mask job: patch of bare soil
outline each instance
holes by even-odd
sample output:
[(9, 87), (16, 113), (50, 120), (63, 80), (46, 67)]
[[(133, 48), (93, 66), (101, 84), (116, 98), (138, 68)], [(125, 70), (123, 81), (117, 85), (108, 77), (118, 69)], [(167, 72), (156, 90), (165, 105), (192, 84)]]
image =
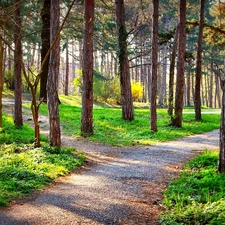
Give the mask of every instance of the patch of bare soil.
[[(193, 136), (165, 143), (160, 143), (153, 146), (114, 147), (86, 141), (81, 139), (77, 140), (72, 137), (62, 135), (62, 142), (63, 146), (72, 146), (82, 150), (88, 157), (87, 163), (66, 177), (62, 177), (56, 180), (54, 184), (44, 190), (36, 192), (28, 198), (13, 202), (10, 207), (0, 209), (0, 225), (18, 224), (51, 225), (59, 224), (61, 225), (74, 224), (137, 225), (158, 225), (158, 215), (165, 209), (162, 203), (162, 193), (167, 186), (171, 179), (176, 178), (181, 171), (183, 163), (191, 158), (206, 148), (211, 149), (218, 149), (218, 131), (214, 131), (207, 133)], [(48, 124), (48, 119), (42, 116), (41, 121), (42, 126), (41, 131), (47, 134)], [(27, 118), (31, 118), (27, 111)], [(27, 119), (28, 123), (32, 120)]]

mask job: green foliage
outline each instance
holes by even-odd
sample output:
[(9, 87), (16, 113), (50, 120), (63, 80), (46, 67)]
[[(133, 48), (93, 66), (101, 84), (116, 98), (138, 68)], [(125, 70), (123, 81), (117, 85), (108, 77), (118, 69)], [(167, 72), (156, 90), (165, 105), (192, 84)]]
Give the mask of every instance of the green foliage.
[(131, 88), (132, 86), (132, 95), (133, 101), (141, 101), (143, 96), (143, 88), (144, 88), (142, 84), (139, 82), (133, 82)]
[[(95, 70), (94, 69), (93, 78), (93, 84), (94, 100), (96, 101), (100, 101), (114, 103), (120, 102), (120, 87), (119, 78), (117, 77), (110, 79), (106, 77), (99, 72)], [(75, 94), (76, 94), (80, 95), (82, 87), (82, 70), (77, 70), (77, 72), (79, 75), (75, 78), (73, 82), (76, 89), (75, 90)]]
[(0, 152), (0, 205), (8, 205), (10, 201), (14, 198), (25, 196), (33, 190), (42, 188), (54, 179), (59, 176), (67, 174), (70, 170), (81, 165), (84, 160), (84, 156), (79, 152), (69, 148), (60, 150), (58, 149), (48, 147), (40, 148), (33, 148), (32, 146), (20, 145), (20, 149), (15, 143), (10, 145), (2, 145)]
[[(19, 128), (15, 127), (14, 123), (13, 122), (13, 118), (5, 114), (3, 114), (3, 127), (0, 131), (0, 144), (7, 143), (33, 143), (34, 141), (34, 132), (32, 128), (27, 125), (23, 125), (23, 127)], [(47, 139), (45, 136), (41, 135), (41, 141), (47, 141)]]
[(187, 164), (179, 179), (172, 182), (164, 193), (164, 203), (168, 209), (160, 216), (160, 221), (162, 225), (178, 224), (193, 225), (200, 224), (198, 225), (207, 224), (224, 224), (225, 218), (225, 174), (217, 174), (218, 151), (205, 151), (205, 152), (192, 160)]
[(82, 70), (77, 70), (75, 71), (79, 74), (74, 78), (73, 83), (75, 87), (75, 91), (74, 94), (79, 96), (81, 94), (82, 84)]
[(4, 74), (4, 81), (6, 85), (7, 90), (8, 89), (12, 89), (13, 87), (12, 86), (14, 77), (13, 76), (13, 71), (8, 69), (5, 69)]
[(110, 80), (103, 80), (96, 77), (94, 79), (94, 100), (97, 101), (101, 101), (111, 103), (116, 103), (120, 102), (120, 88), (119, 79), (116, 77)]

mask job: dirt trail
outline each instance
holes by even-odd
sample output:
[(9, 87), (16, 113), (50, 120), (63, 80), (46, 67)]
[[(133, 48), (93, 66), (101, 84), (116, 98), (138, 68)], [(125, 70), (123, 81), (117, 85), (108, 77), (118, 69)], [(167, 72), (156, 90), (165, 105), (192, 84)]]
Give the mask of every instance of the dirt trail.
[(63, 135), (62, 140), (64, 146), (73, 146), (84, 151), (90, 158), (87, 164), (67, 177), (57, 179), (55, 183), (44, 190), (35, 192), (28, 198), (13, 202), (9, 208), (0, 208), (0, 225), (10, 225), (14, 224), (19, 225), (31, 224), (36, 225), (70, 225), (80, 224), (129, 225), (157, 225), (158, 214), (164, 209), (160, 203), (162, 196), (161, 192), (165, 189), (171, 179), (177, 176), (181, 169), (183, 162), (189, 159), (205, 148), (212, 149), (218, 149), (219, 130), (199, 135), (196, 135), (174, 141), (159, 144), (152, 146), (136, 147), (113, 147), (96, 143), (86, 142)]

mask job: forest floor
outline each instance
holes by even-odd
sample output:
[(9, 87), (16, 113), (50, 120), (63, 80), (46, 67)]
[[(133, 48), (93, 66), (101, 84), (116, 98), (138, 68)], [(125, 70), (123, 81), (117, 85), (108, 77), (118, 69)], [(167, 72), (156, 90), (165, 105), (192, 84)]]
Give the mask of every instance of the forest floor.
[[(62, 143), (63, 147), (75, 147), (83, 151), (88, 157), (87, 162), (80, 169), (76, 170), (68, 176), (59, 178), (51, 185), (40, 191), (36, 191), (27, 198), (15, 200), (9, 207), (4, 207), (0, 208), (0, 225), (10, 225), (14, 224), (19, 225), (31, 224), (36, 225), (73, 225), (77, 224), (132, 225), (158, 225), (158, 215), (165, 209), (161, 202), (163, 197), (162, 193), (172, 179), (176, 178), (181, 171), (184, 163), (204, 149), (219, 149), (219, 130), (215, 131), (150, 146), (114, 147), (71, 137), (62, 134)], [(40, 118), (41, 133), (48, 135), (48, 119), (42, 115)], [(25, 112), (24, 118), (28, 123), (32, 123), (30, 112)], [(5, 107), (4, 111), (10, 113), (10, 108)]]

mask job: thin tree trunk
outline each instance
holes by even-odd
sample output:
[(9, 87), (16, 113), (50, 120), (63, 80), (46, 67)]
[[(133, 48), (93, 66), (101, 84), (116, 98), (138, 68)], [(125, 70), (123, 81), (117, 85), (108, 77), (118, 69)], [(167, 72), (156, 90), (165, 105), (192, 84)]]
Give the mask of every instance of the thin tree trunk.
[(166, 103), (166, 81), (167, 65), (167, 56), (166, 58), (167, 53), (167, 49), (163, 49), (163, 56), (162, 63), (163, 61), (162, 70), (161, 83), (160, 87), (161, 86), (160, 90), (159, 99), (159, 105), (164, 106)]
[(177, 73), (177, 78), (175, 102), (175, 114), (173, 119), (172, 120), (172, 125), (176, 127), (182, 127), (182, 117), (183, 105), (184, 85), (184, 80), (185, 82), (184, 75), (184, 70), (185, 56), (186, 28), (186, 0), (180, 0), (179, 20), (179, 35), (178, 54)]
[(202, 119), (201, 114), (201, 77), (202, 57), (202, 43), (203, 35), (204, 17), (204, 12), (205, 0), (201, 0), (200, 15), (199, 27), (198, 42), (197, 58), (196, 67), (196, 73), (195, 92), (195, 119), (198, 121)]
[[(211, 71), (210, 75), (210, 79), (209, 94), (209, 107), (212, 108), (213, 108), (213, 72)], [(211, 65), (212, 67), (214, 66), (212, 65)]]
[(85, 0), (84, 3), (85, 6), (84, 17), (85, 26), (83, 44), (83, 77), (82, 98), (82, 110), (81, 127), (81, 131), (83, 135), (92, 134), (93, 132), (93, 49), (93, 43), (94, 21), (94, 7), (95, 3), (94, 0)]
[(173, 48), (172, 51), (170, 63), (169, 81), (169, 91), (168, 108), (168, 113), (171, 117), (171, 119), (173, 115), (174, 103), (174, 74), (175, 66), (176, 56), (178, 40), (178, 35), (179, 29), (178, 31), (179, 26), (177, 26), (174, 38)]
[(3, 51), (4, 53), (2, 38), (0, 35), (0, 129), (2, 126), (2, 100), (3, 84)]
[[(224, 71), (224, 75), (222, 76), (220, 80), (221, 84), (221, 88), (223, 93), (222, 98), (222, 103), (221, 116), (220, 133), (220, 149), (218, 161), (218, 172), (221, 173), (225, 173), (225, 69)], [(224, 60), (224, 67), (225, 65), (225, 58)]]
[(68, 44), (68, 40), (67, 38), (66, 49), (66, 66), (65, 81), (65, 95), (67, 95), (68, 97), (69, 91), (69, 49)]
[[(50, 54), (49, 67), (49, 71), (47, 83), (48, 106), (49, 114), (49, 118), (50, 132), (49, 137), (51, 146), (55, 146), (60, 147), (61, 145), (61, 135), (59, 117), (59, 111), (58, 106), (59, 102), (58, 97), (58, 91), (57, 93), (58, 85), (59, 68), (60, 58), (60, 40), (58, 35), (58, 38), (57, 34), (59, 30), (60, 6), (59, 0), (51, 0), (51, 8), (50, 12), (51, 17), (50, 34), (50, 40), (52, 44), (54, 40), (55, 42), (54, 46), (53, 46)], [(57, 37), (57, 41), (55, 39)]]
[(208, 108), (208, 94), (207, 96), (208, 85), (207, 87), (208, 83), (207, 82), (208, 74), (205, 74), (204, 79), (204, 83), (205, 91), (204, 89), (205, 103)]
[(191, 105), (190, 100), (190, 91), (191, 87), (190, 89), (191, 85), (190, 73), (190, 69), (187, 73), (187, 91), (186, 89), (187, 97), (187, 105), (190, 106)]
[(127, 47), (127, 33), (125, 25), (125, 17), (124, 0), (117, 0), (115, 1), (116, 5), (116, 19), (118, 36), (119, 52), (120, 77), (121, 94), (122, 114), (122, 118), (125, 120), (130, 120), (130, 121), (134, 119), (134, 113), (132, 96), (131, 87), (130, 76), (129, 65)]
[(14, 77), (15, 87), (14, 92), (15, 98), (14, 117), (14, 122), (16, 126), (20, 127), (23, 125), (22, 110), (22, 70), (21, 72), (22, 66), (21, 68), (22, 52), (21, 33), (21, 20), (20, 13), (21, 1), (19, 0), (15, 0), (14, 3), (15, 10), (14, 13), (14, 24), (15, 22), (14, 31), (14, 40), (15, 44), (14, 61)]
[(151, 93), (150, 112), (150, 129), (153, 131), (157, 132), (157, 108), (156, 104), (157, 92), (157, 82), (158, 70), (157, 66), (158, 62), (158, 13), (159, 1), (157, 0), (153, 0), (153, 19), (152, 46), (152, 72), (151, 89)]
[(217, 107), (220, 108), (221, 108), (221, 103), (220, 88), (220, 81), (219, 76), (216, 76), (216, 94), (217, 102), (218, 102), (216, 107), (215, 108)]
[[(205, 89), (201, 88), (201, 105), (203, 105), (204, 107), (205, 103), (204, 92), (204, 90)], [(204, 87), (203, 86), (203, 80), (201, 78), (201, 87)]]

